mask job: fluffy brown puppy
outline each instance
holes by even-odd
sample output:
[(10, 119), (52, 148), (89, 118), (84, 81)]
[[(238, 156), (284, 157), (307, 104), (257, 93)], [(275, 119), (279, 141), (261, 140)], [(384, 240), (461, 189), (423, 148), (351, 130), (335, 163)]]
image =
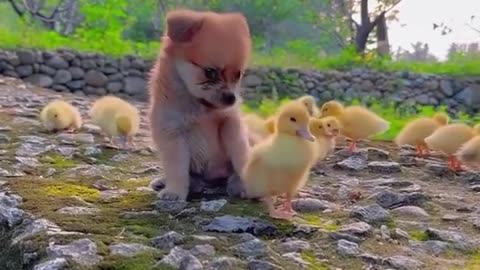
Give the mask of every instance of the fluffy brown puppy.
[[(225, 13), (201, 12), (189, 10), (176, 10), (168, 13), (166, 17), (166, 34), (163, 38), (160, 53), (156, 63), (152, 70), (149, 83), (150, 97), (150, 121), (153, 140), (160, 154), (165, 171), (165, 186), (158, 195), (161, 200), (185, 200), (188, 194), (191, 175), (200, 175), (205, 179), (227, 178), (240, 173), (246, 161), (249, 149), (247, 129), (241, 120), (239, 88), (239, 84), (247, 64), (251, 49), (251, 42), (249, 28), (245, 17), (238, 13)], [(239, 177), (231, 177), (237, 179), (232, 184), (238, 188), (230, 189), (231, 195), (239, 195), (241, 185)]]

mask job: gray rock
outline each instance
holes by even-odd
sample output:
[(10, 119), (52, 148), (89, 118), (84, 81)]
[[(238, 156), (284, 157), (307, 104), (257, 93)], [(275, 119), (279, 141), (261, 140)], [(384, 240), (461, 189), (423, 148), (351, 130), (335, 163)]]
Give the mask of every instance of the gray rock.
[(25, 212), (23, 210), (13, 207), (9, 207), (1, 205), (0, 206), (0, 226), (6, 226), (11, 228), (15, 226), (20, 224), (23, 220), (25, 216)]
[(84, 88), (86, 83), (85, 82), (84, 80), (73, 80), (75, 81), (70, 81), (66, 83), (66, 86), (70, 89), (75, 90), (79, 90)]
[(375, 204), (364, 207), (357, 206), (352, 209), (351, 214), (352, 217), (368, 223), (371, 224), (379, 224), (384, 223), (388, 221), (390, 217), (390, 213), (386, 210), (377, 204)]
[(56, 258), (41, 263), (34, 266), (33, 270), (62, 270), (67, 268), (68, 264), (67, 260), (64, 258)]
[(341, 226), (339, 230), (339, 232), (345, 233), (362, 236), (368, 235), (372, 230), (373, 228), (368, 223), (364, 222), (355, 222), (357, 223), (353, 223)]
[(299, 265), (303, 267), (307, 267), (311, 265), (311, 264), (303, 259), (301, 254), (299, 253), (291, 252), (293, 253), (288, 253), (282, 254), (282, 257), (289, 259), (293, 261)]
[(273, 235), (277, 233), (278, 229), (275, 225), (267, 222), (258, 220), (254, 218), (246, 217), (239, 217), (228, 215), (223, 215), (225, 216), (216, 217), (207, 225), (203, 229), (207, 231), (227, 233), (242, 233), (247, 232), (251, 233), (256, 236), (263, 235)]
[(121, 82), (115, 81), (113, 82), (109, 82), (106, 87), (109, 93), (117, 93), (121, 91), (123, 87), (123, 83)]
[(59, 147), (55, 149), (55, 153), (56, 152), (65, 157), (68, 158), (72, 157), (76, 152), (77, 150), (77, 148), (73, 147)]
[(32, 84), (37, 86), (47, 88), (53, 85), (53, 79), (50, 77), (46, 75), (40, 74), (34, 74), (24, 79), (24, 81)]
[(395, 256), (384, 259), (383, 263), (389, 266), (399, 270), (410, 270), (423, 269), (424, 263), (416, 259), (409, 257), (403, 256), (399, 255), (401, 256)]
[(400, 217), (415, 218), (424, 220), (429, 218), (430, 216), (425, 210), (419, 207), (415, 206), (403, 206), (394, 209), (391, 211), (393, 215), (397, 216), (395, 217)]
[(367, 164), (369, 172), (386, 174), (397, 173), (401, 172), (401, 168), (400, 164), (396, 162), (386, 161), (372, 161)]
[(0, 206), (9, 207), (15, 208), (21, 204), (23, 199), (19, 196), (8, 192), (0, 192)]
[(53, 79), (53, 80), (55, 84), (66, 84), (66, 83), (71, 81), (72, 80), (72, 76), (68, 70), (60, 69), (62, 70), (57, 70), (57, 71)]
[(233, 257), (229, 257), (223, 256), (213, 260), (207, 267), (206, 269), (209, 270), (214, 270), (233, 269), (238, 268), (244, 264), (242, 260)]
[(245, 76), (242, 81), (242, 84), (246, 86), (247, 87), (254, 87), (260, 85), (262, 82), (262, 80), (258, 75), (254, 74), (250, 74), (246, 76)]
[(335, 204), (324, 200), (322, 200), (311, 198), (300, 198), (302, 199), (297, 199), (292, 201), (292, 206), (295, 211), (304, 212), (308, 212), (323, 211), (327, 209), (336, 209), (339, 207)]
[(94, 137), (92, 134), (84, 133), (62, 133), (58, 135), (57, 134), (57, 138), (61, 140), (66, 140), (66, 141), (82, 143), (89, 144), (93, 144), (94, 142)]
[(219, 239), (215, 238), (217, 237), (206, 235), (191, 235), (192, 238), (198, 241), (205, 242), (211, 242)]
[(118, 255), (126, 257), (131, 257), (135, 256), (140, 253), (147, 251), (153, 250), (154, 249), (148, 246), (136, 243), (114, 243), (109, 246), (110, 254), (114, 255)]
[(386, 225), (381, 225), (380, 228), (380, 234), (382, 239), (387, 240), (391, 239), (390, 231)]
[(417, 96), (415, 99), (419, 104), (424, 105), (429, 105), (429, 96), (425, 94), (424, 94)]
[(194, 255), (191, 254), (186, 250), (180, 247), (175, 247), (170, 250), (169, 255), (165, 256), (162, 260), (160, 260), (156, 266), (168, 266), (172, 267), (176, 269), (181, 269), (180, 267), (182, 263), (183, 260), (187, 261), (190, 265), (192, 258), (189, 257)]
[(410, 237), (409, 233), (399, 228), (395, 228), (393, 231), (392, 237), (395, 239), (404, 240), (408, 240)]
[(16, 52), (18, 59), (22, 65), (31, 65), (35, 63), (35, 55), (33, 51), (26, 49), (19, 49), (21, 50), (17, 50)]
[(235, 245), (230, 248), (232, 251), (238, 255), (248, 257), (259, 257), (263, 256), (267, 254), (269, 249), (267, 245), (262, 241), (258, 239), (254, 239), (249, 241)]
[(170, 249), (180, 244), (184, 243), (185, 239), (184, 236), (174, 231), (170, 231), (160, 236), (153, 238), (151, 241), (152, 246), (159, 249)]
[(124, 89), (127, 94), (131, 94), (132, 95), (145, 92), (147, 88), (147, 83), (145, 79), (138, 77), (126, 77), (124, 81), (125, 81), (125, 84)]
[(124, 153), (120, 153), (115, 155), (111, 158), (111, 161), (116, 162), (122, 162), (128, 160), (129, 156), (128, 154)]
[(46, 65), (42, 65), (44, 64), (40, 65), (39, 69), (40, 73), (42, 73), (46, 75), (53, 76), (55, 75), (56, 71), (56, 70)]
[(389, 157), (390, 153), (387, 151), (382, 149), (370, 147), (367, 148), (365, 148), (358, 151), (361, 152), (365, 152), (367, 156), (367, 159), (372, 161), (387, 160)]
[(376, 203), (381, 206), (388, 209), (398, 208), (398, 207), (411, 205), (412, 206), (421, 206), (428, 200), (427, 196), (422, 193), (415, 192), (413, 193), (399, 193), (388, 191), (383, 191), (378, 195), (376, 199)]
[(443, 93), (448, 97), (451, 97), (454, 93), (452, 85), (450, 81), (446, 80), (442, 80), (440, 83), (440, 88)]
[(85, 74), (85, 73), (82, 68), (76, 67), (71, 67), (67, 70), (70, 72), (72, 79), (77, 80), (83, 79)]
[(427, 241), (410, 241), (409, 243), (409, 247), (413, 250), (419, 252), (423, 252), (437, 256), (439, 256), (443, 254), (447, 251), (448, 247), (448, 243), (440, 241), (429, 240)]
[(427, 170), (431, 172), (435, 175), (438, 176), (442, 176), (447, 175), (450, 171), (450, 170), (447, 165), (436, 163), (427, 163), (425, 167), (426, 169)]
[(51, 67), (55, 69), (67, 69), (69, 66), (68, 62), (64, 59), (61, 57), (57, 55), (54, 56), (46, 61), (46, 65)]
[(223, 199), (218, 199), (220, 200), (203, 201), (201, 202), (200, 209), (204, 211), (211, 212), (218, 212), (227, 202), (227, 200)]
[(16, 67), (15, 70), (20, 77), (25, 77), (29, 76), (33, 74), (33, 66), (29, 65), (21, 65)]
[(157, 200), (155, 204), (157, 210), (160, 212), (175, 214), (180, 212), (186, 208), (188, 204), (186, 201), (183, 201)]
[(198, 270), (203, 269), (203, 265), (202, 264), (196, 257), (192, 255), (188, 255), (181, 261), (180, 266), (179, 268), (183, 270)]
[(82, 215), (95, 215), (100, 212), (100, 209), (91, 207), (64, 207), (56, 211), (61, 214), (77, 216)]
[(357, 243), (347, 241), (347, 240), (342, 239), (337, 242), (337, 247), (336, 249), (339, 254), (345, 256), (354, 256), (358, 255), (361, 252), (359, 247)]
[(100, 193), (100, 199), (102, 199), (104, 201), (112, 201), (116, 199), (120, 198), (129, 193), (127, 192), (129, 191), (122, 189), (111, 189), (109, 190), (102, 190)]
[(209, 244), (200, 244), (202, 245), (197, 245), (193, 247), (190, 251), (191, 254), (197, 257), (210, 257), (215, 255), (215, 247)]
[(462, 103), (471, 108), (476, 109), (480, 107), (480, 85), (475, 84), (471, 84), (466, 88), (456, 95), (455, 94), (455, 99)]
[(364, 157), (356, 155), (354, 155), (342, 161), (335, 164), (334, 167), (336, 169), (350, 171), (360, 171), (368, 167), (367, 162)]
[(267, 261), (259, 260), (249, 260), (247, 266), (249, 270), (280, 270), (285, 269), (279, 266), (274, 264)]
[(90, 70), (85, 74), (84, 79), (87, 85), (90, 85), (94, 87), (101, 87), (105, 86), (108, 82), (108, 80), (107, 76), (100, 72), (95, 70)]
[(430, 240), (438, 240), (448, 242), (453, 244), (453, 247), (459, 250), (467, 252), (474, 251), (478, 248), (478, 242), (460, 232), (449, 230), (442, 230), (431, 228), (427, 228), (426, 232)]
[(361, 243), (364, 239), (361, 238), (347, 233), (334, 232), (330, 232), (329, 234), (329, 238), (335, 241), (337, 241), (341, 239), (344, 239), (348, 241), (357, 243)]
[(282, 243), (280, 246), (280, 250), (281, 249), (283, 253), (296, 252), (300, 252), (311, 249), (311, 247), (310, 243), (307, 242), (302, 240), (293, 240)]
[(103, 258), (97, 254), (97, 246), (94, 242), (87, 238), (73, 241), (69, 244), (65, 245), (60, 245), (50, 244), (47, 250), (47, 255), (54, 257), (62, 257), (70, 259), (81, 265), (88, 266), (92, 266), (99, 263)]

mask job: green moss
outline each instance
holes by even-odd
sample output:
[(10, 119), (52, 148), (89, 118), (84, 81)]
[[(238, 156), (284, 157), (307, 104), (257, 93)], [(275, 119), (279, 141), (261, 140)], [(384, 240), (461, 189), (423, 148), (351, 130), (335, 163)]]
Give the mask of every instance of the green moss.
[(56, 154), (52, 154), (41, 157), (39, 161), (44, 164), (53, 167), (57, 169), (67, 169), (75, 167), (76, 164), (74, 160), (68, 159), (60, 155)]
[(340, 227), (338, 224), (334, 223), (330, 223), (328, 224), (324, 224), (322, 227), (323, 229), (331, 232), (335, 232), (339, 230), (340, 228)]
[(394, 219), (391, 216), (387, 221), (385, 225), (390, 229), (392, 229), (396, 228), (396, 224)]
[(429, 238), (427, 232), (423, 230), (417, 230), (409, 232), (410, 238), (417, 241), (427, 241)]
[(301, 254), (302, 259), (311, 264), (310, 265), (308, 268), (308, 269), (315, 270), (326, 270), (330, 269), (326, 266), (318, 262), (314, 254), (310, 251), (303, 251)]
[(174, 268), (164, 266), (160, 267), (154, 267), (156, 263), (159, 258), (157, 258), (155, 252), (144, 252), (132, 257), (128, 258), (120, 256), (110, 256), (104, 259), (104, 260), (98, 267), (98, 269), (105, 270), (170, 270)]
[(76, 196), (86, 200), (93, 200), (99, 198), (100, 194), (100, 191), (96, 189), (81, 185), (77, 185), (68, 183), (57, 183), (44, 187), (41, 191), (48, 195), (53, 196), (59, 196), (63, 197)]

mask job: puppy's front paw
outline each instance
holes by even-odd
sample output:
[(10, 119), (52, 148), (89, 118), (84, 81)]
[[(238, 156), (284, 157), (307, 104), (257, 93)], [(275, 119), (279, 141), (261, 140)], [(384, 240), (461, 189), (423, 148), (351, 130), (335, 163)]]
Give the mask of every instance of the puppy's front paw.
[(235, 173), (229, 177), (227, 184), (227, 193), (229, 196), (234, 197), (245, 198), (246, 196), (246, 191), (242, 180), (239, 175)]
[(150, 182), (150, 186), (153, 190), (158, 192), (165, 188), (165, 179), (163, 178), (155, 178)]
[(157, 196), (159, 200), (164, 200), (177, 201), (177, 200), (181, 201), (185, 201), (187, 197), (188, 193), (188, 190), (185, 191), (177, 190), (167, 187), (166, 187), (161, 191), (159, 192)]

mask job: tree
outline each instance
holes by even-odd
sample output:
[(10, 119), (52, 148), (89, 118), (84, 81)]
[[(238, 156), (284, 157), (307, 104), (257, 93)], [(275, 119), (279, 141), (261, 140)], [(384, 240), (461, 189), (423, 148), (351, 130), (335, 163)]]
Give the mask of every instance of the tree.
[(399, 48), (396, 54), (396, 58), (399, 60), (411, 61), (428, 62), (438, 61), (438, 60), (434, 55), (430, 53), (429, 45), (425, 43), (419, 42), (418, 42), (414, 44), (411, 44), (412, 48), (412, 50), (408, 51), (401, 48)]

